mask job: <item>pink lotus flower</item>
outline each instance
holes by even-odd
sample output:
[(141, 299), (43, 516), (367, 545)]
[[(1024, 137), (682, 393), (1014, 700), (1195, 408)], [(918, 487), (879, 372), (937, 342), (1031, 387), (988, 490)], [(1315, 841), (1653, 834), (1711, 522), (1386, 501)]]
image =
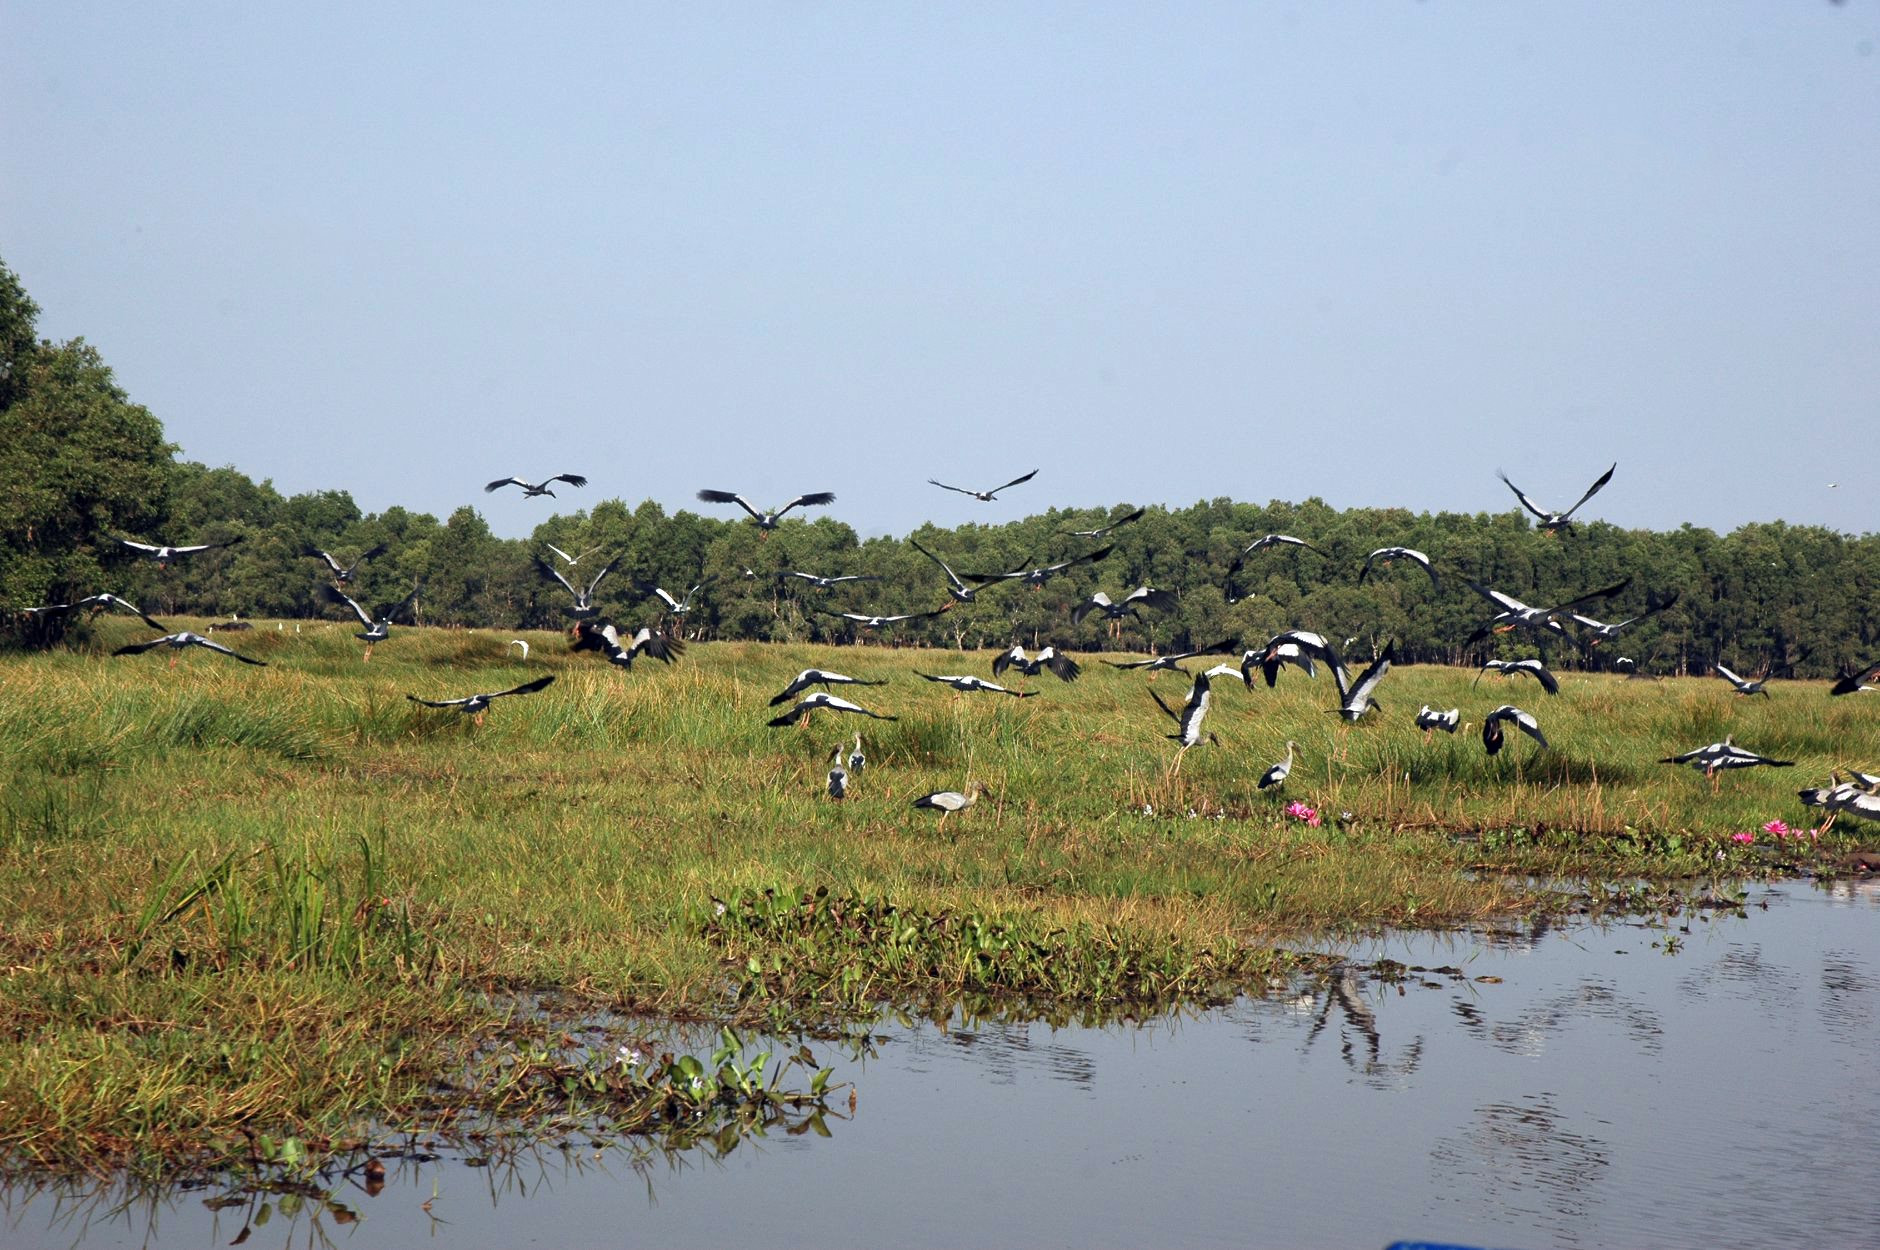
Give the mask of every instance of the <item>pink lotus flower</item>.
[(1731, 835), (1734, 842), (1746, 844), (1754, 842), (1755, 838), (1754, 832), (1744, 831)]
[(1791, 836), (1792, 830), (1781, 819), (1775, 819), (1763, 824), (1762, 830), (1780, 839)]
[(1285, 810), (1287, 815), (1302, 821), (1315, 828), (1321, 826), (1321, 817), (1316, 810), (1299, 801), (1294, 800)]

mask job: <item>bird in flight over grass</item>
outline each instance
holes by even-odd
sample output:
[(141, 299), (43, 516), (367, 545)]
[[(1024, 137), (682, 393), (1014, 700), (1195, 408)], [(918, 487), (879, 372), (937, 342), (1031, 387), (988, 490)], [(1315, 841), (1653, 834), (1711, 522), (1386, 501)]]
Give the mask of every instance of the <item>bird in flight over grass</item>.
[(1460, 723), (1459, 709), (1453, 708), (1446, 711), (1437, 711), (1424, 704), (1415, 716), (1415, 725), (1424, 731), (1425, 741), (1429, 740), (1435, 730), (1439, 729), (1452, 735), (1457, 732)]
[(375, 612), (369, 613), (357, 602), (335, 587), (323, 585), (320, 589), (327, 601), (349, 608), (365, 628), (366, 632), (354, 635), (366, 644), (364, 659), (370, 660), (374, 644), (389, 637), (390, 626), (395, 623), (410, 623), (410, 615), (415, 608), (421, 586), (419, 582), (405, 599), (395, 604), (378, 607)]
[(825, 691), (817, 691), (785, 712), (767, 722), (770, 727), (782, 728), (793, 724), (802, 726), (807, 724), (812, 713), (818, 710), (855, 714), (883, 720), (897, 720), (896, 716), (877, 713)]
[(956, 691), (965, 692), (982, 692), (1004, 694), (1019, 698), (1034, 697), (1039, 691), (1021, 691), (1005, 687), (971, 675), (933, 675), (917, 671), (917, 675), (929, 681), (948, 685)]
[(431, 700), (407, 693), (407, 700), (434, 708), (453, 708), (462, 713), (471, 715), (477, 724), (482, 724), (485, 713), (494, 699), (537, 692), (545, 688), (557, 679), (551, 673), (503, 691), (479, 693), (457, 699), (443, 700)]
[(1128, 594), (1121, 602), (1113, 602), (1105, 592), (1099, 590), (1071, 609), (1072, 624), (1079, 624), (1093, 612), (1101, 612), (1107, 621), (1119, 623), (1125, 617), (1134, 616), (1141, 621), (1139, 607), (1147, 607), (1162, 611), (1171, 611), (1179, 607), (1179, 601), (1171, 591), (1143, 586)]
[(1096, 551), (1051, 565), (996, 574), (964, 574), (965, 580), (980, 585), (1006, 580), (1017, 580), (1035, 588), (1040, 587), (1048, 577), (1080, 564), (1093, 563), (1107, 557), (1114, 547), (1106, 546)]
[(1237, 648), (1236, 640), (1228, 639), (1209, 647), (1183, 652), (1172, 652), (1140, 661), (1104, 661), (1107, 665), (1123, 670), (1142, 670), (1150, 672), (1152, 681), (1155, 671), (1173, 671), (1186, 674), (1188, 670), (1182, 668), (1180, 662), (1212, 654), (1230, 653)]
[(1177, 731), (1165, 736), (1179, 743), (1183, 751), (1206, 740), (1219, 745), (1218, 739), (1210, 732), (1204, 734), (1202, 725), (1211, 703), (1211, 679), (1205, 674), (1197, 674), (1182, 708), (1179, 712), (1173, 708), (1153, 689), (1149, 692), (1159, 708), (1176, 723)]
[(1327, 664), (1338, 674), (1341, 687), (1349, 680), (1349, 675), (1337, 651), (1324, 636), (1312, 631), (1294, 629), (1276, 634), (1261, 648), (1247, 651), (1242, 655), (1241, 670), (1247, 688), (1252, 689), (1252, 672), (1256, 666), (1260, 668), (1266, 685), (1271, 689), (1275, 686), (1282, 665), (1290, 664), (1302, 669), (1308, 677), (1316, 678), (1315, 661)]
[(923, 612), (886, 615), (874, 615), (852, 612), (835, 612), (819, 608), (814, 608), (819, 614), (839, 617), (866, 629), (878, 629), (893, 624), (905, 621), (930, 618), (939, 615), (941, 610)]
[(956, 603), (973, 603), (977, 594), (977, 588), (969, 586), (961, 579), (947, 563), (910, 537), (908, 541), (913, 548), (940, 567), (948, 582), (947, 591)]
[(855, 678), (831, 671), (810, 668), (802, 671), (779, 693), (770, 699), (770, 706), (777, 706), (788, 701), (798, 694), (814, 685), (821, 685), (826, 689), (833, 685), (878, 686), (887, 684), (886, 680), (868, 680)]
[(1544, 749), (1549, 749), (1549, 745), (1542, 733), (1537, 721), (1532, 715), (1513, 705), (1504, 705), (1492, 711), (1484, 720), (1482, 735), (1487, 754), (1493, 756), (1501, 750), (1504, 743), (1503, 722), (1510, 722), (1532, 738)]
[(1791, 767), (1795, 762), (1776, 759), (1736, 746), (1733, 741), (1733, 735), (1726, 735), (1725, 739), (1677, 755), (1660, 759), (1660, 764), (1687, 765), (1703, 773), (1711, 780), (1713, 792), (1717, 789), (1719, 772), (1759, 766), (1780, 767)]
[(1039, 470), (1035, 469), (1023, 475), (999, 486), (983, 491), (946, 484), (935, 479), (928, 479), (929, 483), (950, 491), (969, 495), (982, 502), (993, 502), (999, 492), (1031, 480)]
[(643, 626), (624, 642), (613, 623), (578, 620), (571, 630), (571, 651), (599, 650), (605, 654), (610, 663), (618, 667), (630, 669), (633, 661), (638, 655), (645, 654), (670, 665), (683, 655), (685, 645), (680, 639), (663, 634)]
[(1504, 677), (1516, 674), (1525, 674), (1534, 677), (1549, 695), (1557, 695), (1559, 691), (1559, 682), (1539, 658), (1528, 658), (1523, 660), (1509, 661), (1491, 659), (1484, 662), (1474, 684), (1479, 684), (1482, 674), (1493, 669)]
[(881, 575), (871, 574), (825, 576), (788, 569), (778, 572), (778, 578), (793, 578), (805, 581), (818, 589), (829, 590), (841, 584), (856, 582), (883, 580)]
[(1362, 585), (1373, 566), (1380, 563), (1387, 567), (1399, 559), (1408, 560), (1419, 566), (1428, 575), (1434, 589), (1440, 591), (1440, 581), (1428, 556), (1422, 551), (1404, 546), (1388, 546), (1369, 553), (1357, 579), (1358, 584)]
[(172, 648), (170, 667), (174, 667), (182, 649), (193, 646), (200, 647), (229, 656), (247, 664), (266, 667), (266, 662), (245, 656), (202, 635), (187, 631), (179, 631), (145, 642), (126, 645), (115, 650), (113, 655), (131, 655), (140, 654), (159, 647)]
[(1751, 679), (1740, 676), (1720, 663), (1713, 666), (1717, 675), (1730, 683), (1736, 694), (1746, 696), (1761, 695), (1766, 698), (1771, 697), (1766, 688), (1766, 684), (1772, 673), (1766, 670), (1760, 677)]
[(697, 492), (697, 498), (703, 502), (718, 503), (735, 503), (749, 514), (765, 537), (779, 525), (784, 514), (798, 507), (823, 506), (834, 502), (836, 497), (833, 492), (816, 492), (799, 495), (772, 512), (760, 511), (740, 494), (719, 490), (704, 489)]
[(1574, 505), (1563, 512), (1554, 512), (1541, 507), (1511, 482), (1505, 473), (1497, 473), (1500, 478), (1516, 496), (1522, 506), (1539, 519), (1541, 529), (1552, 532), (1564, 529), (1571, 530), (1571, 516), (1610, 481), (1616, 469), (1616, 461), (1587, 490)]
[(360, 565), (383, 554), (387, 549), (387, 544), (380, 543), (364, 551), (349, 564), (343, 564), (329, 552), (311, 544), (303, 548), (301, 554), (306, 557), (321, 559), (328, 566), (336, 585), (344, 585), (352, 581), (357, 570)]
[(147, 544), (120, 537), (116, 540), (121, 546), (145, 558), (154, 560), (161, 569), (180, 558), (205, 551), (231, 547), (245, 541), (245, 537), (240, 535), (225, 541), (181, 546)]
[(521, 487), (525, 498), (543, 496), (556, 497), (554, 492), (549, 488), (554, 482), (563, 482), (578, 488), (585, 487), (589, 481), (586, 477), (573, 474), (559, 474), (548, 478), (538, 484), (514, 476), (490, 482), (484, 488), (486, 493), (493, 492), (505, 486), (514, 485)]
[(1333, 711), (1349, 722), (1356, 722), (1376, 705), (1375, 690), (1394, 662), (1394, 640), (1386, 645), (1380, 656), (1361, 673), (1355, 683), (1347, 684), (1345, 669), (1340, 665), (1333, 665), (1334, 678), (1342, 705)]
[(135, 604), (108, 592), (101, 592), (69, 603), (25, 608), (27, 614), (45, 614), (49, 616), (62, 616), (89, 609), (93, 616), (111, 607), (139, 616), (147, 625), (160, 630), (167, 630), (167, 625), (151, 617)]
[(1473, 590), (1501, 610), (1465, 640), (1463, 645), (1468, 646), (1495, 633), (1520, 628), (1557, 636), (1572, 641), (1572, 637), (1557, 618), (1567, 610), (1585, 603), (1617, 594), (1629, 586), (1631, 578), (1627, 578), (1619, 583), (1574, 598), (1551, 607), (1535, 608), (1507, 594), (1471, 580), (1465, 583)]
[(1082, 669), (1072, 658), (1057, 651), (1054, 646), (1048, 644), (1034, 657), (1028, 658), (1022, 646), (1015, 645), (994, 658), (992, 665), (993, 676), (998, 677), (1009, 667), (1015, 667), (1025, 676), (1036, 676), (1043, 670), (1049, 670), (1062, 681), (1076, 681)]
[(1679, 598), (1679, 592), (1674, 591), (1669, 597), (1661, 601), (1651, 598), (1645, 610), (1636, 616), (1612, 623), (1605, 623), (1579, 613), (1569, 613), (1569, 618), (1582, 628), (1581, 641), (1583, 649), (1588, 649), (1615, 638), (1626, 628), (1675, 605)]

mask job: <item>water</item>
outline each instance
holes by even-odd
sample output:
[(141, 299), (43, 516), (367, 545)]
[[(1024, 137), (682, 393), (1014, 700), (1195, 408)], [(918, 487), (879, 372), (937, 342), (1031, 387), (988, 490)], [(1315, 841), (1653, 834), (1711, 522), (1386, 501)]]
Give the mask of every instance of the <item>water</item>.
[[(1461, 971), (1414, 973), (1398, 985), (1358, 976), (1313, 993), (1134, 1028), (1052, 1030), (1044, 1025), (890, 1031), (875, 1057), (841, 1070), (860, 1093), (855, 1117), (830, 1119), (831, 1138), (772, 1136), (713, 1160), (697, 1154), (632, 1167), (621, 1152), (543, 1150), (507, 1168), (406, 1162), (375, 1197), (354, 1186), (340, 1194), (357, 1221), (279, 1212), (245, 1245), (670, 1246), (698, 1245), (1381, 1246), (1398, 1239), (1450, 1240), (1482, 1246), (1880, 1246), (1880, 885), (1754, 887), (1747, 908), (1673, 922), (1466, 936), (1411, 935), (1358, 945), (1349, 955)], [(0, 1213), (0, 1243), (16, 1247), (226, 1245), (242, 1230), (246, 1209), (206, 1210), (202, 1194), (31, 1194), (14, 1190)]]

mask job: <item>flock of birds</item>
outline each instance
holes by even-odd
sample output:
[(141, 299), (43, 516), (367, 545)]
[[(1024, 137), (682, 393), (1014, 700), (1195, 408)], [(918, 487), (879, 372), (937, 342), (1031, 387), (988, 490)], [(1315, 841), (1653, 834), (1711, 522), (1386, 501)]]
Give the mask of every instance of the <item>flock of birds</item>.
[[(1388, 642), (1354, 678), (1337, 647), (1316, 631), (1291, 628), (1247, 649), (1231, 638), (1202, 649), (1107, 664), (1123, 670), (1180, 672), (1191, 684), (1179, 707), (1150, 688), (1151, 698), (1173, 725), (1177, 770), (1187, 749), (1219, 741), (1205, 726), (1215, 679), (1237, 677), (1251, 690), (1257, 676), (1272, 688), (1287, 665), (1315, 678), (1320, 667), (1330, 670), (1339, 702), (1327, 711), (1355, 724), (1378, 708), (1377, 691), (1396, 660)], [(616, 556), (588, 575), (572, 573), (599, 549), (574, 555), (544, 543), (567, 573), (537, 554), (536, 571), (569, 593), (570, 650), (600, 652), (610, 664), (627, 669), (641, 655), (673, 664), (685, 651), (674, 625), (690, 610), (702, 583), (679, 597), (651, 584), (637, 588), (664, 607), (664, 621), (626, 632), (599, 618), (595, 594), (620, 561)], [(1604, 622), (1575, 610), (1625, 591), (1631, 579), (1540, 607), (1466, 577), (1463, 581), (1494, 610), (1466, 642), (1516, 630), (1542, 643), (1563, 638), (1586, 650), (1615, 641), (1624, 630), (1674, 605), (1676, 596), (1648, 599), (1646, 610), (1622, 621)], [(894, 614), (817, 609), (868, 631), (935, 616), (1003, 584), (1037, 587), (1068, 569), (1100, 561), (1113, 550), (1109, 544), (1050, 564), (988, 573), (958, 573), (943, 558), (910, 538), (908, 543), (941, 571), (949, 601), (930, 611)], [(817, 712), (892, 721), (896, 718), (833, 692), (886, 684), (820, 668), (808, 668), (769, 701), (773, 708), (791, 705), (766, 721), (770, 727), (808, 726)], [(346, 561), (314, 546), (302, 553), (322, 562), (330, 578), (320, 594), (358, 619), (366, 660), (397, 624), (411, 622), (423, 584), (398, 601), (368, 609), (344, 592), (362, 564), (385, 553), (381, 543)], [(1077, 661), (1049, 644), (1032, 655), (1016, 644), (993, 658), (990, 681), (973, 674), (917, 673), (964, 696), (982, 694), (1026, 699), (1041, 693), (999, 684), (1006, 672), (1076, 681), (1082, 670)], [(1098, 590), (1071, 610), (1073, 624), (1097, 614), (1117, 632), (1124, 620), (1177, 608), (1177, 596), (1166, 588), (1142, 586), (1114, 598)], [(1856, 772), (1798, 794), (1811, 805), (1880, 821), (1880, 776)], [(1659, 761), (1699, 769), (1716, 785), (1721, 772), (1794, 765), (1741, 747), (1726, 738)], [(803, 493), (768, 511), (732, 491), (700, 490), (700, 501), (741, 507), (766, 539), (792, 510), (833, 504), (831, 491)], [(1509, 728), (1524, 733), (1541, 750), (1551, 749), (1536, 715), (1509, 702), (1484, 713), (1480, 738), (1489, 756), (1502, 751)], [(1613, 479), (1616, 461), (1565, 511), (1542, 507), (1502, 474), (1501, 479), (1545, 532), (1570, 533), (1573, 515)], [(508, 689), (439, 700), (407, 695), (415, 703), (481, 718), (495, 699), (538, 693), (555, 680), (547, 675)], [(253, 665), (266, 664), (185, 629), (119, 648), (118, 656), (168, 649), (172, 657), (193, 646)], [(1414, 565), (1440, 590), (1441, 574), (1428, 554), (1405, 546), (1384, 546), (1366, 555), (1358, 582), (1401, 561)], [(1477, 676), (1531, 677), (1548, 697), (1561, 692), (1543, 657), (1486, 661)], [(26, 609), (34, 613), (129, 611), (157, 630), (168, 628), (134, 604), (108, 592), (66, 603)], [(237, 538), (220, 543), (157, 545), (119, 538), (124, 549), (166, 567), (177, 560), (242, 541)], [(1252, 556), (1289, 546), (1318, 550), (1304, 539), (1274, 532), (1249, 542), (1229, 569), (1225, 597), (1236, 602), (1235, 578)], [(844, 799), (865, 763), (859, 732), (846, 764), (838, 747), (826, 780), (830, 797)], [(967, 809), (987, 791), (976, 784), (919, 796), (913, 806), (950, 814)], [(553, 483), (585, 487), (587, 478), (565, 472), (536, 483), (514, 476), (489, 482), (486, 492), (516, 485), (525, 497), (554, 496)], [(1461, 710), (1420, 707), (1413, 720), (1427, 739), (1437, 731), (1454, 735), (1462, 724)], [(1829, 693), (1838, 696), (1873, 690), (1880, 674), (1878, 662), (1841, 671)], [(879, 580), (875, 575), (829, 575), (785, 569), (778, 576), (822, 590)], [(1036, 469), (984, 491), (928, 479), (931, 485), (987, 503), (1036, 477)], [(1748, 679), (1719, 664), (1714, 669), (1740, 696), (1768, 696), (1769, 673)], [(1259, 790), (1283, 787), (1298, 756), (1298, 743), (1288, 740), (1285, 758), (1261, 773)], [(1071, 537), (1097, 542), (1145, 514), (1140, 507)], [(1182, 663), (1237, 653), (1238, 657), (1192, 673)]]

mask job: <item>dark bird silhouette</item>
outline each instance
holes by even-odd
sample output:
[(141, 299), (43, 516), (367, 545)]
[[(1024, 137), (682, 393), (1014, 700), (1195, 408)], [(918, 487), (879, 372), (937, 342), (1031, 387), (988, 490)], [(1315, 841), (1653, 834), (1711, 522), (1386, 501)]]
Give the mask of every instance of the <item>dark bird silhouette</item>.
[(571, 651), (580, 652), (592, 650), (602, 652), (610, 663), (618, 667), (629, 669), (637, 656), (644, 654), (670, 665), (683, 655), (685, 647), (683, 641), (643, 626), (624, 640), (612, 623), (578, 620), (570, 630)]
[(1139, 507), (1099, 527), (1091, 530), (1062, 531), (1065, 535), (1095, 540), (1105, 537), (1114, 530), (1124, 525), (1140, 519), (1146, 513), (1146, 508)]
[(1048, 670), (1064, 682), (1076, 681), (1082, 668), (1070, 657), (1059, 652), (1051, 645), (1044, 646), (1035, 657), (1028, 658), (1022, 646), (1016, 645), (995, 657), (992, 663), (993, 676), (998, 677), (1009, 667), (1015, 667), (1026, 676), (1037, 676), (1041, 671)]

